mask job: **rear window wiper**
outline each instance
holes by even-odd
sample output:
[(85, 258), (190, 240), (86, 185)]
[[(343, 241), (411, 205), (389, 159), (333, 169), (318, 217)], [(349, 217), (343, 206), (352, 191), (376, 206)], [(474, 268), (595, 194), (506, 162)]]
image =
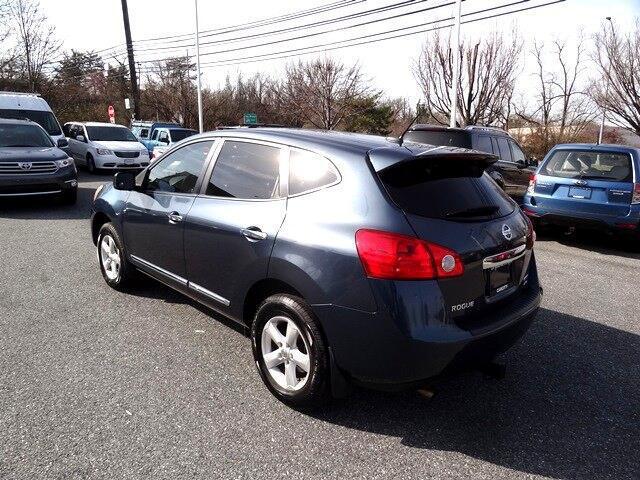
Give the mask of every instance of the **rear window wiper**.
[(457, 217), (469, 217), (486, 216), (491, 215), (497, 213), (501, 207), (494, 205), (485, 206), (472, 208), (451, 212), (446, 213), (445, 216), (446, 218)]

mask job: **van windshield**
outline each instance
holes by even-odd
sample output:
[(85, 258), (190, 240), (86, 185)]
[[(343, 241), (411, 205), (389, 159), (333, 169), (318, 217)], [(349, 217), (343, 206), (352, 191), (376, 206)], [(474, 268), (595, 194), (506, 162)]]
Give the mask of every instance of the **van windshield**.
[(511, 214), (515, 208), (515, 204), (489, 176), (484, 170), (484, 166), (473, 160), (429, 159), (417, 159), (413, 161), (402, 162), (381, 171), (379, 177), (393, 201), (403, 210), (408, 213), (428, 218), (445, 219), (455, 221), (474, 221), (498, 218)]
[(27, 110), (7, 109), (0, 109), (0, 118), (9, 119), (28, 119), (37, 123), (50, 135), (57, 136), (62, 134), (60, 127), (53, 113), (48, 111)]
[(624, 182), (632, 182), (633, 175), (630, 155), (626, 153), (586, 150), (563, 150), (556, 150), (542, 167), (540, 174), (566, 178), (597, 179)]
[(35, 125), (21, 124), (0, 124), (0, 148), (23, 147), (38, 147), (49, 148), (54, 146), (50, 137), (39, 127)]
[(91, 141), (114, 141), (137, 142), (138, 140), (131, 131), (124, 127), (112, 127), (90, 126), (86, 126), (87, 135)]

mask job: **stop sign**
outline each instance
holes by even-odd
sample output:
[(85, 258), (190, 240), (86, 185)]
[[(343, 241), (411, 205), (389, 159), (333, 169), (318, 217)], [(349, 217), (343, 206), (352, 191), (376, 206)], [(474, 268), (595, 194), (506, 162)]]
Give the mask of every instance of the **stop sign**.
[(112, 117), (115, 115), (115, 111), (113, 106), (111, 105), (109, 105), (108, 110), (108, 114), (111, 118)]

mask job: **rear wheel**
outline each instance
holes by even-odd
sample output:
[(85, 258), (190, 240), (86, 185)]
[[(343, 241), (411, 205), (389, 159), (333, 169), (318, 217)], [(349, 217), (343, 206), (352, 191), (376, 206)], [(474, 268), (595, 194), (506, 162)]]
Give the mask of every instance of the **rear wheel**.
[(135, 268), (127, 261), (124, 246), (114, 226), (110, 223), (106, 223), (100, 229), (97, 243), (99, 266), (104, 279), (109, 286), (115, 289), (120, 290), (124, 289), (131, 281), (135, 274)]
[(251, 334), (254, 358), (260, 374), (265, 384), (274, 396), (284, 403), (297, 407), (316, 406), (329, 400), (328, 389), (329, 381), (327, 349), (316, 319), (308, 305), (301, 298), (291, 295), (278, 294), (267, 298), (259, 307), (252, 325)]

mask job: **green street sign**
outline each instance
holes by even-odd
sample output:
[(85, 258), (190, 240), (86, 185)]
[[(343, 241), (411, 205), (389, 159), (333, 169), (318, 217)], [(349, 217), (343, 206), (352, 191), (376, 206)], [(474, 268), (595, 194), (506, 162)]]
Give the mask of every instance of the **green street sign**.
[(244, 113), (243, 119), (243, 123), (246, 124), (257, 124), (258, 122), (257, 118), (257, 114), (253, 113)]

